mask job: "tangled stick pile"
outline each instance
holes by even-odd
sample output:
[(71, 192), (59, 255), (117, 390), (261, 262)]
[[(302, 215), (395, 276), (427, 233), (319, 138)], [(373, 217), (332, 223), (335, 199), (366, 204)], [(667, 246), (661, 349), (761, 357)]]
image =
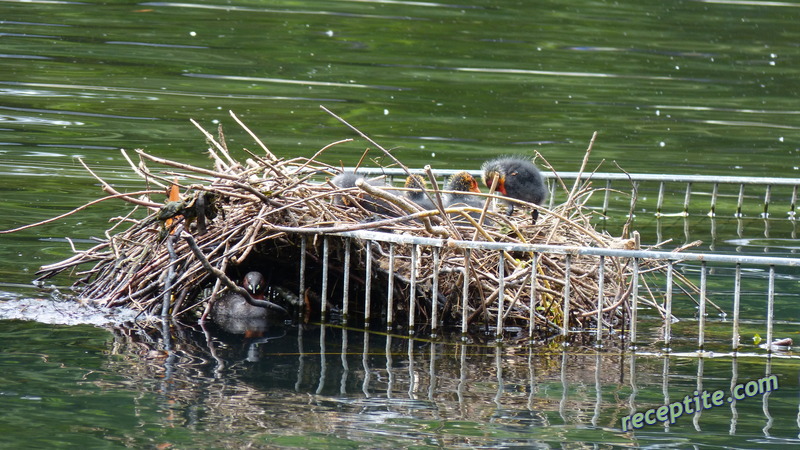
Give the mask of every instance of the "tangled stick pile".
[[(40, 280), (90, 263), (92, 267), (77, 272), (76, 295), (108, 306), (123, 305), (158, 315), (178, 317), (206, 312), (210, 302), (227, 289), (239, 289), (233, 281), (253, 268), (272, 273), (272, 302), (308, 316), (318, 310), (320, 298), (326, 303), (321, 309), (331, 311), (349, 308), (351, 314), (380, 317), (402, 324), (412, 314), (428, 326), (434, 313), (445, 323), (460, 323), (465, 314), (470, 323), (497, 323), (498, 313), (504, 325), (530, 326), (532, 318), (538, 329), (559, 329), (564, 322), (565, 285), (569, 284), (569, 327), (595, 328), (599, 293), (602, 288), (602, 326), (622, 329), (630, 316), (631, 268), (627, 258), (601, 258), (571, 254), (567, 273), (564, 254), (501, 251), (450, 245), (455, 242), (484, 242), (625, 248), (638, 249), (637, 237), (624, 239), (594, 230), (586, 202), (594, 191), (590, 183), (577, 181), (570, 189), (558, 180), (568, 199), (551, 210), (540, 207), (539, 219), (533, 224), (530, 215), (519, 210), (512, 217), (491, 208), (496, 195), (480, 193), (484, 207), (443, 207), (436, 179), (428, 168), (431, 198), (437, 209), (422, 211), (404, 198), (403, 189), (389, 185), (379, 189), (363, 181), (351, 188), (338, 188), (329, 181), (340, 171), (315, 160), (320, 153), (340, 142), (328, 145), (311, 158), (279, 159), (243, 124), (233, 117), (262, 147), (263, 156), (253, 154), (242, 164), (232, 158), (221, 133), (218, 139), (205, 132), (215, 169), (206, 169), (160, 158), (138, 149), (139, 163), (130, 165), (149, 184), (167, 190), (181, 176), (182, 195), (170, 201), (152, 193), (140, 198), (122, 194), (99, 178), (106, 192), (149, 210), (147, 216), (137, 220), (133, 211), (107, 232), (108, 240), (59, 263), (42, 267), (38, 273)], [(401, 235), (432, 239), (436, 246), (374, 240), (369, 244), (354, 231), (371, 236)], [(358, 200), (366, 196), (381, 197), (395, 212), (382, 217), (359, 206)], [(372, 267), (372, 304), (365, 305), (365, 267)], [(349, 285), (350, 305), (342, 305), (343, 285)], [(661, 310), (653, 295), (639, 300)], [(150, 169), (153, 164), (169, 168), (158, 173)], [(326, 272), (329, 282), (321, 283), (319, 274)], [(113, 234), (126, 223), (128, 228)]]

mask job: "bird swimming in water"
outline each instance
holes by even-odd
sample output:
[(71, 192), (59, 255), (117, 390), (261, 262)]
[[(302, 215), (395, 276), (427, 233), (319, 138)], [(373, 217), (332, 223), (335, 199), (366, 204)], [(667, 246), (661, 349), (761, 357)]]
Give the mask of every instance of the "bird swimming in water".
[(426, 180), (421, 175), (413, 174), (408, 176), (405, 182), (404, 187), (412, 190), (405, 191), (405, 197), (409, 200), (416, 204), (423, 210), (431, 210), (436, 209), (436, 207), (424, 190), (426, 186)]
[[(267, 327), (267, 321), (270, 313), (267, 308), (250, 304), (243, 296), (235, 292), (228, 292), (222, 297), (215, 301), (210, 312), (211, 320), (225, 330), (233, 334), (244, 334), (251, 332), (264, 331)], [(256, 271), (251, 271), (245, 275), (241, 286), (256, 300), (264, 300), (266, 285), (263, 275)]]
[[(367, 211), (387, 216), (394, 217), (398, 215), (396, 209), (386, 201), (372, 196), (362, 191), (358, 190), (350, 194), (353, 199)], [(380, 179), (376, 179), (368, 180), (362, 175), (351, 172), (344, 172), (331, 179), (331, 183), (338, 188), (344, 189), (357, 187), (357, 180), (364, 180), (369, 184), (373, 186), (380, 187), (385, 186), (385, 182)], [(343, 194), (335, 194), (332, 202), (337, 205), (350, 207), (354, 206)]]
[[(497, 180), (496, 190), (504, 196), (538, 205), (542, 204), (547, 197), (548, 191), (541, 173), (531, 160), (523, 156), (505, 156), (486, 161), (482, 167), (484, 184), (489, 188)], [(508, 215), (513, 215), (514, 202), (507, 202), (509, 206)]]

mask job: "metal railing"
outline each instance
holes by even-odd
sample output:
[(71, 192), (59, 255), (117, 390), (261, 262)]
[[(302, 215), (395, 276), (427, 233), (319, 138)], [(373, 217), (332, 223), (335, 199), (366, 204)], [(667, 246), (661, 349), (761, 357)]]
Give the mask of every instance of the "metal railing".
[[(595, 187), (603, 189), (602, 199), (597, 207), (603, 214), (607, 214), (612, 206), (628, 208), (634, 199), (631, 193), (636, 192), (636, 209), (649, 208), (655, 216), (670, 214), (686, 215), (701, 213), (712, 216), (723, 213), (739, 217), (748, 214), (767, 217), (779, 208), (791, 219), (795, 218), (800, 178), (752, 177), (698, 175), (600, 173), (557, 172), (561, 180), (574, 180), (580, 175), (581, 179), (592, 179)], [(406, 173), (400, 168), (359, 168), (358, 172), (370, 176), (386, 175), (390, 180), (405, 178)], [(545, 173), (550, 189), (549, 208), (553, 206), (562, 195), (552, 174)], [(460, 171), (456, 170), (438, 169), (432, 172), (442, 179)], [(482, 173), (477, 170), (468, 170), (473, 176), (478, 177)], [(423, 173), (422, 169), (411, 169), (412, 173)], [(626, 194), (615, 199), (615, 193)]]
[[(672, 330), (675, 320), (697, 321), (695, 349), (706, 350), (709, 305), (719, 308), (714, 301), (721, 297), (724, 304), (731, 298), (730, 311), (723, 312), (716, 321), (716, 326), (730, 326), (730, 347), (735, 351), (740, 347), (742, 316), (741, 312), (743, 296), (763, 298), (748, 303), (759, 303), (765, 314), (746, 318), (751, 327), (754, 319), (762, 327), (768, 343), (773, 342), (775, 319), (776, 293), (791, 292), (800, 280), (800, 258), (635, 250), (532, 244), (513, 244), (438, 239), (364, 230), (323, 235), (321, 314), (325, 317), (328, 299), (329, 273), (326, 268), (331, 262), (328, 250), (328, 239), (346, 239), (343, 269), (345, 281), (352, 275), (351, 240), (363, 241), (368, 255), (372, 246), (382, 243), (389, 243), (389, 274), (394, 271), (394, 245), (411, 245), (411, 282), (413, 288), (415, 268), (417, 264), (417, 248), (439, 249), (443, 247), (473, 250), (563, 255), (564, 264), (563, 297), (569, 300), (572, 275), (570, 261), (579, 256), (597, 257), (601, 268), (605, 258), (619, 258), (629, 265), (631, 273), (630, 317), (629, 342), (633, 345), (639, 343), (650, 344), (661, 340), (665, 349), (671, 350), (674, 337)], [(651, 271), (643, 269), (645, 262), (662, 264), (664, 276), (662, 285), (655, 294), (648, 286), (648, 294), (662, 299), (663, 317), (653, 317), (661, 329), (647, 341), (640, 336), (639, 301), (642, 275)], [(675, 306), (676, 298), (691, 297), (677, 280), (678, 273), (682, 279), (693, 277), (700, 291), (696, 294), (697, 309)], [(366, 258), (364, 323), (367, 328), (373, 318), (370, 314), (372, 303), (379, 300), (371, 298), (373, 274), (371, 258)], [(503, 271), (504, 264), (498, 264), (497, 275), (500, 284), (497, 305), (496, 336), (503, 336), (503, 294), (507, 280)], [(387, 328), (391, 329), (394, 323), (395, 298), (391, 275), (384, 304)], [(414, 335), (419, 324), (415, 315), (417, 298), (416, 290), (411, 288), (408, 300), (408, 331)], [(461, 307), (461, 332), (465, 337), (468, 327), (468, 279), (464, 276)], [(303, 238), (300, 259), (300, 291), (301, 297), (306, 285), (305, 273), (307, 249)], [(570, 329), (567, 322), (570, 312), (570, 301), (565, 301), (560, 334), (566, 335), (587, 331)], [(425, 324), (435, 336), (441, 325), (438, 308), (433, 300), (430, 323)], [(602, 324), (602, 299), (605, 295), (601, 269), (598, 297), (597, 324)], [(349, 289), (344, 289), (341, 308), (345, 322), (349, 320), (350, 306)], [(762, 293), (750, 286), (754, 272), (766, 285)], [(599, 345), (609, 331), (598, 325), (594, 331), (595, 341)], [(528, 338), (534, 338), (534, 309), (531, 305)], [(433, 280), (431, 298), (437, 298), (438, 280), (438, 275)], [(712, 292), (708, 278), (712, 273), (718, 288)], [(743, 282), (746, 278), (749, 290), (743, 291)], [(438, 251), (430, 251), (431, 258), (437, 258)], [(781, 289), (776, 290), (776, 282), (781, 279)], [(435, 260), (429, 263), (438, 268), (440, 263)], [(535, 283), (535, 274), (529, 282)], [(530, 291), (535, 294), (535, 286)]]

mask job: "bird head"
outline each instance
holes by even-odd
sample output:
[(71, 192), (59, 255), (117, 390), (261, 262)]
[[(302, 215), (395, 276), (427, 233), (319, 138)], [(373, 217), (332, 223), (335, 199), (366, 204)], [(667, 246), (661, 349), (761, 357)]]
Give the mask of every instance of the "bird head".
[(446, 186), (447, 190), (481, 193), (477, 181), (467, 172), (459, 172), (453, 175), (452, 175)]
[(262, 295), (265, 289), (265, 284), (263, 276), (260, 272), (253, 271), (246, 274), (243, 283), (243, 287), (254, 297)]
[(483, 182), (487, 187), (491, 188), (497, 178), (496, 192), (497, 191), (504, 195), (508, 195), (507, 194), (505, 186), (505, 181), (506, 177), (504, 172), (494, 169), (490, 169), (485, 172), (483, 178)]
[(417, 174), (413, 174), (408, 176), (405, 182), (404, 187), (406, 188), (420, 190), (424, 189), (426, 185), (426, 180), (421, 175)]

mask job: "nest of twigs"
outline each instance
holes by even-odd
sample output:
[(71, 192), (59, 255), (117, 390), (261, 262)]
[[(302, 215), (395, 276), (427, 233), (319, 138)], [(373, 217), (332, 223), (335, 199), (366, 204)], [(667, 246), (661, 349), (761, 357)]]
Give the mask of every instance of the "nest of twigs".
[[(125, 155), (136, 173), (157, 189), (123, 195), (97, 176), (106, 192), (138, 206), (106, 232), (107, 240), (64, 261), (40, 268), (40, 280), (71, 269), (81, 278), (75, 284), (77, 296), (110, 306), (123, 305), (157, 315), (180, 317), (207, 313), (211, 301), (235, 285), (245, 272), (256, 269), (267, 273), (272, 302), (306, 319), (325, 311), (397, 324), (429, 325), (435, 316), (438, 323), (462, 323), (561, 329), (566, 318), (568, 327), (595, 328), (600, 304), (602, 327), (625, 328), (631, 293), (629, 260), (625, 258), (601, 258), (570, 254), (568, 272), (565, 254), (523, 251), (502, 251), (480, 248), (480, 243), (543, 244), (637, 249), (637, 237), (622, 239), (594, 229), (585, 203), (594, 190), (589, 182), (576, 181), (571, 187), (558, 180), (557, 187), (567, 193), (567, 200), (550, 210), (539, 206), (539, 218), (534, 223), (522, 204), (511, 217), (493, 207), (497, 196), (484, 193), (484, 208), (444, 208), (440, 200), (442, 186), (429, 169), (424, 173), (432, 184), (428, 190), (438, 209), (423, 212), (404, 199), (402, 188), (387, 187), (378, 189), (365, 183), (341, 190), (329, 182), (340, 170), (315, 161), (318, 155), (344, 140), (328, 145), (310, 158), (279, 159), (232, 114), (262, 148), (241, 164), (230, 155), (221, 131), (216, 139), (204, 130), (215, 168), (207, 169), (163, 159), (137, 149), (138, 165)], [(365, 194), (385, 200), (394, 211), (383, 217), (358, 205)], [(351, 126), (355, 131), (389, 156), (395, 166), (406, 167), (371, 139)], [(180, 189), (180, 196), (170, 201), (163, 195), (174, 185)], [(144, 207), (147, 217), (136, 219), (137, 213)], [(169, 169), (154, 171), (150, 166), (155, 164)], [(91, 264), (90, 268), (78, 271), (77, 266)], [(415, 244), (405, 237), (423, 239)], [(365, 278), (368, 264), (372, 280)], [(394, 243), (380, 237), (393, 237)], [(346, 197), (350, 202), (334, 201)]]

